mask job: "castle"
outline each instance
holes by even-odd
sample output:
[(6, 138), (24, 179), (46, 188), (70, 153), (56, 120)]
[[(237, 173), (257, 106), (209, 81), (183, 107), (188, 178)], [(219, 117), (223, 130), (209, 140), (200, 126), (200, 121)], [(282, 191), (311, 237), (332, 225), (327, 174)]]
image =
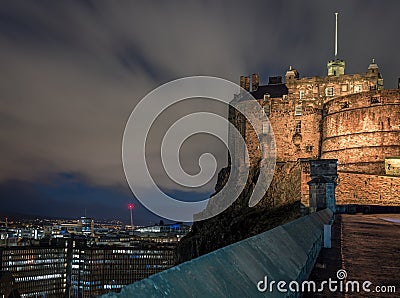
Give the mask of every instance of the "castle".
[[(334, 59), (327, 63), (327, 76), (302, 78), (295, 68), (289, 67), (284, 77), (279, 76), (269, 77), (268, 85), (260, 85), (260, 77), (256, 74), (240, 77), (240, 91), (234, 94), (229, 108), (228, 119), (246, 142), (240, 142), (235, 128), (229, 127), (229, 149), (228, 166), (220, 171), (215, 189), (216, 194), (225, 186), (234, 166), (242, 174), (249, 168), (246, 186), (237, 199), (223, 212), (206, 220), (194, 222), (190, 233), (178, 243), (177, 254), (180, 263), (294, 220), (303, 214), (327, 207), (340, 212), (351, 212), (359, 210), (394, 210), (390, 206), (400, 206), (400, 79), (399, 89), (385, 90), (384, 83), (377, 64), (373, 59), (363, 74), (345, 74), (346, 62), (337, 58), (337, 30), (336, 26)], [(267, 178), (260, 174), (262, 169), (269, 168), (276, 159), (272, 180), (262, 199), (253, 206), (249, 204), (258, 180)], [(216, 196), (212, 195), (204, 212), (220, 205)]]
[[(345, 74), (345, 61), (336, 58), (327, 63), (328, 74), (324, 77), (309, 77), (301, 78), (299, 72), (291, 67), (286, 71), (284, 83), (281, 76), (270, 77), (267, 85), (259, 85), (259, 77), (256, 73), (250, 77), (241, 76), (240, 81), (241, 87), (249, 92), (254, 98), (249, 98), (242, 94), (234, 99), (235, 104), (245, 106), (255, 98), (261, 106), (264, 114), (268, 117), (275, 136), (277, 164), (292, 162), (299, 162), (301, 169), (301, 203), (307, 207), (309, 203), (309, 189), (307, 183), (310, 179), (309, 170), (309, 160), (320, 159), (338, 159), (338, 175), (336, 193), (336, 202), (340, 205), (351, 204), (374, 205), (400, 205), (400, 89), (385, 90), (382, 77), (373, 58), (365, 74)], [(245, 140), (250, 160), (239, 162), (246, 162), (254, 166), (261, 158), (262, 135), (257, 135), (250, 123), (234, 108), (229, 109), (229, 119), (238, 129)]]

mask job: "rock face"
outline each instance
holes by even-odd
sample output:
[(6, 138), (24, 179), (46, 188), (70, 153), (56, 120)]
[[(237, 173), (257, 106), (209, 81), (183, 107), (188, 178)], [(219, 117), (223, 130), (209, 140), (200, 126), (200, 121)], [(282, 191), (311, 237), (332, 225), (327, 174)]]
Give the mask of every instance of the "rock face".
[[(184, 262), (212, 251), (260, 233), (294, 219), (300, 216), (301, 184), (301, 168), (299, 162), (289, 162), (285, 163), (277, 164), (274, 176), (270, 186), (263, 198), (257, 205), (251, 208), (247, 205), (255, 186), (259, 175), (259, 166), (256, 165), (250, 168), (249, 175), (246, 186), (236, 201), (228, 208), (223, 212), (216, 216), (206, 220), (196, 222), (193, 224), (192, 231), (182, 239), (176, 249), (177, 259), (178, 263)], [(216, 193), (220, 191), (228, 180), (230, 169), (228, 166), (220, 171), (215, 189)]]

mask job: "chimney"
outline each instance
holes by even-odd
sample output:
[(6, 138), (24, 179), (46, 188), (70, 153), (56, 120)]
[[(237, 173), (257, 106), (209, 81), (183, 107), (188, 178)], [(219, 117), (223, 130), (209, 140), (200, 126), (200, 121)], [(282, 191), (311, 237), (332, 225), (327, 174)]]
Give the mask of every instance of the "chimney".
[(257, 74), (252, 74), (252, 91), (256, 91), (258, 89), (259, 85), (259, 75)]
[(250, 91), (250, 78), (251, 77), (247, 76), (243, 79), (245, 79), (244, 88), (245, 90)]
[(240, 76), (240, 87), (244, 89), (245, 89), (245, 76)]

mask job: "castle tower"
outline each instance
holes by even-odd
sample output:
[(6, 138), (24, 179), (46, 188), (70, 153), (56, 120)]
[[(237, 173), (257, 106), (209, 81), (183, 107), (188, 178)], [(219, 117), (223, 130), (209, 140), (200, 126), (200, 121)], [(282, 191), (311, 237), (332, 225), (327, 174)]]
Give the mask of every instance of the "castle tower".
[(378, 66), (375, 62), (375, 60), (376, 59), (372, 58), (372, 62), (369, 65), (367, 73), (369, 74), (373, 74), (377, 75), (379, 71), (379, 67)]
[(330, 60), (327, 65), (328, 72), (328, 76), (340, 76), (345, 74), (345, 61), (337, 58), (338, 50), (338, 13), (335, 13), (335, 58), (334, 60)]
[(288, 71), (286, 72), (285, 77), (286, 84), (289, 85), (295, 82), (296, 79), (299, 79), (299, 72), (295, 69), (290, 66)]
[(371, 86), (371, 90), (383, 90), (384, 88), (384, 84), (382, 76), (379, 72), (379, 68), (377, 64), (376, 63), (374, 58), (372, 58), (372, 62), (370, 63), (366, 74), (367, 76), (368, 77), (375, 81), (375, 85), (373, 86)]
[(334, 60), (330, 60), (327, 65), (328, 71), (328, 76), (340, 76), (345, 74), (345, 62), (344, 60), (336, 59)]

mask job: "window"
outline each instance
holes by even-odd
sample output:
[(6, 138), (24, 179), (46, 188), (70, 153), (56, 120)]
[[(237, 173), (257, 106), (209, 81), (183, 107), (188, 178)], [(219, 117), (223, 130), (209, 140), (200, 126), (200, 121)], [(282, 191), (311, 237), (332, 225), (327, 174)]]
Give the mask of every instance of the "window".
[(270, 96), (269, 94), (265, 94), (264, 97), (264, 101), (265, 101), (269, 100)]
[(269, 123), (265, 121), (265, 122), (262, 123), (262, 130), (263, 134), (268, 134), (269, 132), (269, 127), (270, 129)]
[(288, 95), (284, 94), (286, 95), (283, 95), (282, 99), (283, 97), (283, 100), (287, 100), (288, 99)]
[(348, 90), (348, 85), (346, 84), (342, 84), (341, 87), (341, 91), (343, 92), (347, 92)]
[(299, 93), (300, 100), (301, 99), (303, 99), (305, 95), (305, 91), (303, 90), (302, 89)]
[(268, 118), (270, 115), (270, 105), (265, 105), (263, 108), (263, 115), (267, 116)]
[(344, 109), (349, 108), (349, 104), (346, 100), (346, 102), (343, 102), (341, 105), (341, 109)]
[(312, 152), (313, 148), (313, 146), (311, 145), (306, 145), (305, 148), (306, 152)]
[(354, 92), (357, 93), (362, 92), (362, 85), (358, 85), (354, 86)]
[(373, 97), (371, 97), (370, 102), (371, 104), (375, 104), (380, 103), (379, 98), (375, 96)]
[(326, 96), (334, 96), (334, 88), (333, 87), (330, 87), (326, 88)]
[(295, 116), (301, 116), (302, 114), (302, 105), (299, 105), (295, 106)]
[(295, 130), (296, 133), (301, 133), (301, 121), (296, 121), (296, 125)]

